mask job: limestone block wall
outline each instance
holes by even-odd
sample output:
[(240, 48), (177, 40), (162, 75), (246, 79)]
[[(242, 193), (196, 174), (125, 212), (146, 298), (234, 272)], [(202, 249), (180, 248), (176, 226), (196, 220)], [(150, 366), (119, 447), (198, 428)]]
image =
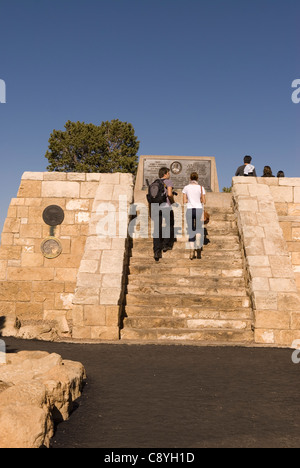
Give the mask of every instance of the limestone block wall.
[[(126, 211), (123, 211), (123, 238), (100, 239), (97, 233), (96, 224), (107, 215), (104, 205), (97, 215), (97, 208), (100, 202), (109, 203), (111, 208), (119, 204), (119, 196), (125, 196), (128, 204), (132, 201), (133, 187), (133, 176), (128, 174), (34, 173), (24, 173), (17, 197), (12, 199), (2, 233), (0, 252), (0, 317), (4, 317), (9, 324), (17, 318), (22, 327), (14, 333), (22, 337), (52, 339), (57, 336), (72, 337), (87, 337), (116, 338), (122, 297), (121, 277), (124, 257), (127, 228)], [(44, 209), (51, 205), (57, 205), (63, 209), (65, 217), (63, 223), (51, 230), (42, 217)], [(51, 234), (55, 236), (62, 244), (62, 253), (56, 258), (45, 258), (41, 250), (41, 242)], [(93, 328), (97, 326), (97, 334)], [(12, 334), (11, 328), (7, 333)]]
[(275, 179), (274, 184), (277, 180), (278, 185), (270, 186), (270, 189), (274, 199), (276, 209), (279, 219), (279, 223), (282, 229), (285, 241), (292, 260), (293, 270), (295, 274), (296, 282), (298, 290), (300, 291), (300, 179), (288, 179), (284, 178), (282, 179)]
[(235, 177), (233, 181), (233, 196), (237, 214), (240, 234), (244, 249), (250, 290), (255, 319), (255, 342), (263, 344), (270, 344), (290, 347), (295, 339), (300, 339), (300, 311), (299, 266), (300, 237), (297, 230), (300, 222), (300, 179), (253, 178)]
[(96, 192), (91, 213), (88, 235), (77, 278), (77, 287), (73, 301), (72, 316), (74, 338), (119, 340), (119, 333), (120, 319), (125, 297), (125, 284), (126, 280), (129, 250), (129, 242), (127, 234), (129, 219), (129, 206), (133, 201), (133, 177), (129, 174), (106, 174), (101, 176), (101, 181)]

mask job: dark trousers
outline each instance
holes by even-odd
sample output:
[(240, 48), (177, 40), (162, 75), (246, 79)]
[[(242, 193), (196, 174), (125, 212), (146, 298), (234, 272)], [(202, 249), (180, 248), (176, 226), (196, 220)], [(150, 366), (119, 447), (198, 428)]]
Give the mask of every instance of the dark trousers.
[(161, 255), (162, 250), (168, 249), (172, 249), (174, 244), (174, 213), (171, 207), (152, 210), (151, 217), (154, 223), (153, 244), (153, 250), (155, 256)]
[(189, 242), (195, 242), (196, 240), (196, 234), (201, 235), (201, 246), (203, 245), (204, 239), (204, 225), (202, 219), (203, 210), (201, 209), (191, 208), (193, 209), (187, 209), (186, 214), (188, 232), (189, 238)]

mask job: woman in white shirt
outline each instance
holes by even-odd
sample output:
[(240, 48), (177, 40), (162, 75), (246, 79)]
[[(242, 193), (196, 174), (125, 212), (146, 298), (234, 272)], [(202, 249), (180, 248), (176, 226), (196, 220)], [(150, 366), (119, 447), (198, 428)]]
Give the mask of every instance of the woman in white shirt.
[(183, 190), (183, 200), (187, 207), (186, 215), (190, 247), (190, 258), (192, 261), (195, 257), (195, 251), (197, 251), (197, 258), (201, 258), (201, 251), (204, 240), (204, 228), (203, 217), (204, 205), (206, 201), (206, 193), (204, 187), (200, 186), (198, 182), (198, 174), (194, 171), (190, 177), (190, 181), (189, 185), (185, 186)]

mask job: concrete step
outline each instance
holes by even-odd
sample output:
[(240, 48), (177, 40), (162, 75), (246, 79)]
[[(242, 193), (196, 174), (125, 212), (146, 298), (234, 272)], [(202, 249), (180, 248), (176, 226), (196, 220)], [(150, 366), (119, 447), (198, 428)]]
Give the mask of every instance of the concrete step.
[(234, 275), (236, 270), (239, 276), (241, 271), (243, 268), (243, 262), (240, 254), (237, 258), (233, 256), (227, 258), (217, 257), (212, 257), (202, 256), (201, 260), (196, 259), (192, 260), (188, 258), (181, 258), (175, 262), (172, 258), (167, 258), (167, 254), (163, 254), (163, 258), (158, 262), (153, 261), (153, 253), (146, 258), (131, 258), (129, 268), (130, 274), (153, 275), (162, 275), (201, 276), (210, 275), (209, 271), (213, 272), (217, 275), (222, 272), (222, 277)]
[(158, 285), (148, 285), (147, 284), (138, 286), (132, 285), (128, 285), (128, 297), (131, 294), (139, 294), (143, 297), (145, 294), (150, 296), (154, 295), (168, 297), (171, 302), (174, 295), (188, 296), (192, 294), (200, 296), (217, 296), (225, 298), (226, 297), (247, 297), (245, 287), (238, 289), (234, 287), (225, 287), (216, 285), (215, 287), (211, 287), (203, 285), (198, 287), (194, 286), (184, 286)]
[[(238, 233), (233, 233), (231, 229), (230, 232), (225, 230), (219, 230), (212, 234), (208, 234), (207, 238), (210, 242), (210, 244), (222, 242), (229, 242), (240, 245), (240, 241)], [(133, 238), (133, 247), (139, 249), (145, 247), (151, 246), (153, 243), (153, 237), (149, 236), (148, 238)], [(178, 242), (173, 245), (180, 245), (186, 241), (186, 236), (183, 238), (178, 238)]]
[(208, 224), (204, 224), (204, 228), (206, 228), (208, 232), (214, 231), (217, 230), (226, 230), (233, 229), (234, 231), (238, 231), (238, 225), (237, 218), (234, 217), (234, 218), (230, 220), (226, 219), (219, 219), (215, 217), (211, 217), (209, 222)]
[[(191, 261), (189, 258), (189, 249), (175, 250), (163, 253), (163, 258), (155, 265), (159, 266), (162, 261), (165, 265), (169, 264), (173, 266), (201, 266), (214, 265), (218, 262), (227, 262), (223, 265), (228, 267), (237, 261), (242, 261), (242, 254), (241, 250), (227, 251), (225, 252), (219, 249), (213, 250), (205, 247), (201, 254), (202, 258), (200, 259), (195, 259)], [(149, 249), (137, 252), (134, 248), (130, 260), (130, 265), (153, 264), (153, 249)]]
[(201, 342), (207, 344), (223, 345), (230, 344), (251, 344), (254, 340), (254, 333), (250, 330), (228, 330), (224, 329), (220, 330), (211, 329), (198, 330), (176, 329), (170, 329), (152, 328), (144, 329), (124, 328), (121, 332), (121, 338), (124, 340), (129, 340), (144, 341), (144, 340), (156, 342), (170, 341)]
[(242, 330), (251, 329), (252, 324), (251, 320), (241, 320), (237, 319), (233, 320), (223, 319), (195, 319), (172, 317), (164, 317), (151, 316), (147, 317), (126, 317), (123, 324), (127, 327), (139, 329), (140, 328), (171, 328), (178, 329), (176, 328), (197, 330), (208, 329), (223, 329)]
[[(205, 246), (202, 252), (202, 256), (207, 258), (210, 257), (226, 257), (226, 258), (235, 256), (241, 258), (241, 253), (240, 246), (231, 244), (225, 245), (225, 242), (212, 245)], [(171, 251), (169, 251), (163, 256), (169, 259), (180, 260), (181, 258), (185, 258), (189, 259), (189, 248), (181, 247), (183, 248), (175, 248)], [(143, 249), (132, 249), (132, 258), (146, 258), (153, 257), (153, 247), (146, 247)]]
[(195, 319), (220, 320), (252, 320), (253, 316), (252, 309), (244, 307), (245, 308), (234, 308), (229, 307), (226, 309), (225, 307), (213, 308), (195, 306), (185, 307), (173, 307), (172, 305), (166, 306), (156, 306), (148, 307), (137, 305), (127, 305), (125, 309), (127, 317), (169, 317)]
[(141, 306), (151, 308), (159, 306), (161, 310), (171, 308), (177, 308), (181, 307), (188, 308), (192, 306), (198, 306), (199, 308), (226, 309), (237, 309), (250, 306), (249, 298), (244, 293), (240, 296), (228, 296), (208, 294), (177, 294), (170, 295), (154, 294), (141, 294), (137, 293), (135, 294), (131, 292), (126, 297), (127, 306)]
[(139, 278), (140, 282), (147, 282), (147, 277), (152, 276), (156, 278), (164, 276), (181, 277), (201, 277), (236, 278), (244, 278), (244, 273), (242, 261), (238, 260), (234, 261), (229, 270), (228, 267), (228, 262), (216, 262), (212, 265), (211, 260), (209, 263), (203, 259), (200, 261), (196, 261), (185, 260), (183, 266), (174, 267), (166, 265), (164, 259), (157, 263), (152, 259), (151, 263), (147, 265), (138, 263), (134, 264), (130, 264), (129, 271), (129, 283), (132, 277), (136, 277)]
[[(206, 206), (205, 209), (209, 214), (210, 216), (210, 221), (208, 224), (209, 227), (211, 223), (215, 221), (222, 222), (236, 222), (237, 218), (237, 217), (232, 208), (224, 211), (211, 206)], [(140, 212), (138, 216), (136, 219), (139, 220), (143, 220), (143, 221), (148, 219), (150, 223), (151, 218), (145, 213), (141, 214)], [(175, 210), (175, 217), (177, 217), (181, 219), (180, 212)], [(182, 206), (182, 218), (183, 220), (186, 216), (186, 215), (184, 210)]]
[[(221, 231), (225, 231), (226, 233), (230, 235), (230, 233), (234, 234), (238, 234), (239, 232), (236, 222), (221, 221), (216, 220), (213, 224), (204, 225), (204, 229), (206, 229), (207, 233), (212, 235)], [(182, 230), (187, 230), (187, 224), (185, 220), (182, 224), (180, 220), (179, 219), (177, 223), (177, 220), (175, 223), (175, 227), (179, 230), (184, 229)], [(149, 220), (148, 227), (148, 228), (152, 228), (150, 232), (154, 230), (154, 223)], [(136, 229), (138, 231), (140, 231), (140, 228), (138, 223), (137, 222)], [(147, 232), (147, 230), (143, 224), (143, 231)]]
[[(218, 235), (218, 231), (222, 236), (222, 233), (227, 234), (233, 234), (238, 235), (238, 228), (236, 220), (233, 214), (231, 220), (223, 216), (224, 219), (218, 219), (218, 217), (212, 216), (209, 224), (204, 226), (207, 229), (208, 235)], [(145, 238), (151, 238), (151, 234), (154, 228), (154, 224), (150, 218), (136, 218), (136, 221), (132, 220), (131, 229), (134, 233), (134, 237), (142, 237), (141, 231)], [(185, 214), (181, 217), (175, 219), (175, 225), (176, 231), (178, 235), (182, 234), (186, 234), (187, 227), (186, 223)]]
[(128, 291), (132, 291), (139, 290), (143, 292), (145, 288), (158, 289), (159, 287), (176, 289), (184, 294), (184, 288), (203, 288), (212, 290), (216, 290), (220, 288), (226, 288), (238, 290), (242, 290), (245, 289), (245, 283), (244, 278), (237, 278), (209, 277), (201, 276), (183, 277), (176, 275), (167, 275), (159, 277), (158, 275), (146, 276), (142, 282), (140, 275), (130, 275), (128, 279)]

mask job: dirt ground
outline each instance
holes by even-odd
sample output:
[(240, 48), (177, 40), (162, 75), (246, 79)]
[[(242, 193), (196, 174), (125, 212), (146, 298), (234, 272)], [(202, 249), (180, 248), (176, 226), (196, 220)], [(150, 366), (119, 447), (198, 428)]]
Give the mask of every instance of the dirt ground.
[(208, 448), (300, 447), (300, 366), (292, 363), (292, 350), (285, 349), (226, 347), (209, 347), (170, 345), (85, 344), (51, 343), (36, 341), (27, 341), (5, 338), (8, 353), (23, 350), (42, 350), (59, 353), (63, 358), (83, 362), (87, 372), (87, 381), (83, 394), (69, 420), (59, 425), (52, 441), (52, 448)]

